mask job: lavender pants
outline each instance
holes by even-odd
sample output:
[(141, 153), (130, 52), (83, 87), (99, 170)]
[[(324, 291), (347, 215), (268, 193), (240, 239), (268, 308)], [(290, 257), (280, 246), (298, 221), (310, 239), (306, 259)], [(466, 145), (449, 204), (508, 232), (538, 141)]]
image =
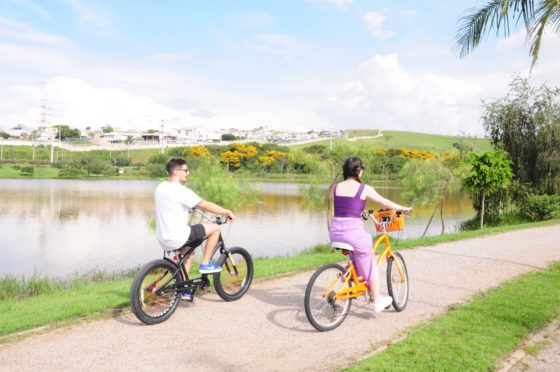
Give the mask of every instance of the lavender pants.
[(372, 248), (373, 244), (372, 237), (365, 231), (363, 221), (359, 218), (340, 219), (334, 218), (332, 221), (330, 231), (330, 238), (332, 242), (341, 242), (349, 244), (354, 248), (354, 252), (350, 254), (350, 258), (354, 264), (358, 275), (363, 277), (371, 285), (371, 276), (373, 261), (373, 252)]

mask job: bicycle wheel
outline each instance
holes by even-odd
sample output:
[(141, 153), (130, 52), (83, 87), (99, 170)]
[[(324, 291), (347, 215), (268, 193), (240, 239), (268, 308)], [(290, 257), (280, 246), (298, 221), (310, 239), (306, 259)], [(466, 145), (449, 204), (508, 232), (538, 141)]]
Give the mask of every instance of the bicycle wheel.
[(344, 320), (350, 310), (352, 298), (337, 300), (334, 295), (341, 290), (349, 287), (353, 284), (349, 281), (346, 285), (341, 277), (346, 272), (339, 264), (329, 264), (319, 268), (312, 276), (308, 283), (305, 293), (304, 305), (307, 318), (312, 325), (319, 331), (329, 331), (338, 327)]
[[(130, 296), (131, 307), (133, 312), (139, 320), (150, 325), (160, 323), (168, 319), (176, 309), (180, 301), (176, 289), (172, 288), (175, 283), (181, 281), (181, 274), (179, 273), (173, 278), (173, 273), (178, 269), (175, 265), (166, 260), (154, 260), (143, 266), (135, 276), (131, 287)], [(164, 286), (166, 287), (158, 294), (155, 292)]]
[[(389, 295), (393, 298), (393, 307), (398, 311), (404, 310), (407, 305), (409, 293), (409, 283), (407, 270), (405, 262), (402, 256), (399, 252), (395, 252), (393, 257), (389, 257), (387, 272), (387, 282)], [(398, 269), (397, 263), (401, 270), (402, 276)]]
[(253, 278), (253, 263), (251, 255), (243, 248), (239, 247), (235, 247), (228, 250), (230, 254), (222, 254), (217, 261), (217, 265), (223, 268), (221, 271), (213, 275), (214, 288), (219, 296), (226, 301), (233, 301), (242, 297), (248, 290)]

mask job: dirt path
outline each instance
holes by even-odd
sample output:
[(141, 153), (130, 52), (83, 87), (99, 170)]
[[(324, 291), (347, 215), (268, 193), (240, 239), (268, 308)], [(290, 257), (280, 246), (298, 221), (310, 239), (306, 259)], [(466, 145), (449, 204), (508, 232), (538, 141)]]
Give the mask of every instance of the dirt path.
[(372, 349), (399, 338), (408, 327), (430, 319), (445, 312), (449, 305), (464, 301), (480, 290), (486, 289), (525, 272), (541, 269), (553, 261), (560, 260), (560, 225), (506, 233), (424, 248), (402, 251), (408, 266), (411, 282), (410, 303), (403, 313), (389, 311), (374, 317), (371, 307), (360, 300), (354, 302), (351, 312), (343, 325), (331, 332), (319, 333), (307, 322), (303, 308), (303, 293), (311, 272), (254, 284), (248, 294), (241, 301), (226, 303), (213, 294), (197, 297), (193, 305), (182, 304), (170, 320), (158, 326), (144, 326), (128, 311), (115, 318), (73, 326), (0, 346), (0, 370), (131, 370), (142, 371), (179, 368), (191, 371), (235, 370), (239, 371), (332, 370), (368, 355)]

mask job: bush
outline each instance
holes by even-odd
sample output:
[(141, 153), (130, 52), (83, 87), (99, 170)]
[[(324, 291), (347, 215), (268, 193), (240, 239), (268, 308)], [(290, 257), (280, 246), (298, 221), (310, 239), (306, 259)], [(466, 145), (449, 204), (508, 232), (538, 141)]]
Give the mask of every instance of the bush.
[(168, 176), (166, 169), (165, 164), (148, 164), (146, 167), (147, 172), (149, 176), (155, 178), (159, 178)]
[(130, 160), (126, 158), (114, 158), (113, 161), (115, 166), (123, 167), (125, 166), (129, 166), (130, 164)]
[(20, 173), (21, 175), (28, 176), (32, 176), (34, 172), (34, 167), (32, 166), (25, 166), (21, 168)]
[(532, 195), (527, 198), (527, 202), (523, 205), (522, 210), (523, 215), (529, 218), (534, 221), (540, 221), (552, 219), (560, 216), (560, 196), (556, 195)]
[(148, 163), (151, 164), (157, 164), (164, 165), (167, 163), (168, 159), (167, 155), (161, 154), (154, 154), (156, 155), (152, 155), (148, 160)]

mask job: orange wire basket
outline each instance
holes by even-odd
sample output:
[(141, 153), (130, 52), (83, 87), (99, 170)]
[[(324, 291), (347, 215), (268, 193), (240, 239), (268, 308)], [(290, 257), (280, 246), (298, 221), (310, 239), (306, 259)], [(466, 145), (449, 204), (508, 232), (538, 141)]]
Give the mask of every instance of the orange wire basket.
[(373, 218), (379, 223), (375, 225), (377, 232), (384, 232), (383, 227), (385, 224), (387, 232), (396, 231), (402, 231), (404, 228), (404, 214), (402, 213), (397, 214), (395, 210), (391, 209), (385, 210), (376, 211), (372, 213)]

